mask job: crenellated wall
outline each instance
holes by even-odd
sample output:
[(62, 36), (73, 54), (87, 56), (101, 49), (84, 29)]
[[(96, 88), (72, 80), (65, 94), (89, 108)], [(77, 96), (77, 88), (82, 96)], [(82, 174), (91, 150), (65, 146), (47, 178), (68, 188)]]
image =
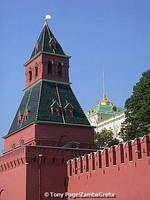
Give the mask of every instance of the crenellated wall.
[[(100, 193), (98, 192), (106, 193), (110, 192), (116, 195), (116, 200), (146, 200), (150, 195), (149, 184), (150, 186), (150, 135), (141, 138), (100, 151), (96, 151), (89, 149), (67, 148), (61, 147), (39, 146), (23, 146), (9, 152), (0, 157), (0, 199), (4, 200), (8, 200), (12, 197), (16, 200), (44, 200), (49, 199), (43, 196), (45, 192), (70, 193), (77, 193), (81, 192), (90, 193)], [(81, 197), (76, 199), (82, 199)]]
[(93, 152), (89, 154), (69, 160), (67, 163), (67, 172), (69, 180), (68, 185), (68, 192), (74, 192), (72, 193), (81, 192), (111, 192), (116, 194), (116, 200), (135, 200), (146, 200), (148, 196), (150, 196), (149, 186), (150, 184), (150, 135), (138, 139), (106, 149), (102, 151)]
[(8, 200), (12, 199), (19, 200), (45, 200), (44, 193), (47, 192), (66, 192), (68, 187), (67, 172), (67, 167), (66, 163), (68, 159), (79, 156), (92, 151), (91, 149), (87, 149), (67, 148), (61, 147), (39, 146), (29, 146), (24, 145), (13, 150), (0, 156), (0, 200)]
[(25, 149), (23, 148), (19, 148), (2, 156), (0, 156), (0, 199), (3, 200), (8, 200), (12, 198), (17, 200), (18, 199), (26, 200), (26, 168)]

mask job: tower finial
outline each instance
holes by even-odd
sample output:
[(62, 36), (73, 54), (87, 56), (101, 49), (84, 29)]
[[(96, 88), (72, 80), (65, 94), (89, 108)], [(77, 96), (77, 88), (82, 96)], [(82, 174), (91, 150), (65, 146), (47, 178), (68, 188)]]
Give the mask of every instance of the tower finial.
[(111, 101), (107, 98), (106, 92), (105, 81), (105, 75), (104, 70), (103, 68), (102, 79), (102, 87), (103, 85), (102, 90), (102, 100), (101, 100), (96, 104), (97, 106), (106, 105), (113, 105)]
[(103, 68), (103, 79), (102, 77), (103, 85), (103, 99), (105, 95), (106, 96), (105, 81), (105, 73)]
[(47, 24), (47, 21), (52, 18), (52, 15), (46, 14), (45, 17), (45, 24)]

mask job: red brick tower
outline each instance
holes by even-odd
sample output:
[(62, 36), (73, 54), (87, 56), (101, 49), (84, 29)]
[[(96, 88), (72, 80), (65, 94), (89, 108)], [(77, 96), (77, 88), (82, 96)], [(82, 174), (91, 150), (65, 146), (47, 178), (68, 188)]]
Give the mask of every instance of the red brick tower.
[(73, 146), (77, 145), (81, 147), (89, 147), (93, 141), (92, 129), (70, 87), (69, 78), (69, 56), (66, 55), (58, 42), (50, 30), (47, 23), (45, 23), (41, 33), (37, 41), (30, 59), (25, 65), (26, 86), (25, 93), (15, 117), (8, 134), (4, 137), (5, 141), (4, 150), (6, 152), (22, 144), (35, 145), (61, 146), (65, 145), (69, 146), (73, 145)]
[(34, 48), (33, 52), (30, 59), (25, 65), (26, 86), (24, 95), (15, 117), (8, 133), (4, 138), (4, 155), (0, 157), (0, 199), (5, 200), (13, 199), (18, 200), (41, 200), (45, 199), (43, 193), (47, 191), (65, 192), (67, 187), (66, 168), (65, 161), (76, 156), (89, 152), (93, 142), (93, 129), (90, 125), (75, 96), (72, 91), (69, 81), (69, 56), (67, 56), (49, 28), (49, 27), (46, 21)]

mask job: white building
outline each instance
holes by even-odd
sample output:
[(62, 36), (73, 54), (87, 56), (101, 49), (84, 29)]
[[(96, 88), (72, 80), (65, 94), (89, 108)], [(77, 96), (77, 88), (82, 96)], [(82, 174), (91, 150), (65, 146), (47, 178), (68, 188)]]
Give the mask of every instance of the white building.
[(119, 138), (118, 135), (119, 131), (120, 133), (121, 124), (125, 119), (125, 109), (120, 107), (116, 106), (109, 100), (108, 99), (106, 95), (104, 95), (102, 100), (97, 103), (95, 108), (91, 108), (86, 114), (87, 117), (91, 125), (95, 127), (95, 131), (97, 132), (101, 132), (103, 128), (104, 129), (112, 130), (115, 138)]

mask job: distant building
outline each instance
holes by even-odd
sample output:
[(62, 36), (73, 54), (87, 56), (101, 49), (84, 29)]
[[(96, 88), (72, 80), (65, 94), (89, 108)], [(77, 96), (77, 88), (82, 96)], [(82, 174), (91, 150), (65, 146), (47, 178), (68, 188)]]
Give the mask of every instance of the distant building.
[(115, 105), (108, 99), (106, 95), (103, 95), (103, 99), (99, 101), (96, 105), (96, 107), (89, 109), (89, 110), (86, 114), (87, 117), (89, 121), (92, 126), (95, 126), (95, 130), (96, 132), (100, 132), (104, 129), (112, 130), (115, 138), (119, 138), (118, 135), (119, 132), (121, 127), (121, 123), (125, 120), (125, 112), (124, 114), (125, 109), (121, 107), (119, 107)]

